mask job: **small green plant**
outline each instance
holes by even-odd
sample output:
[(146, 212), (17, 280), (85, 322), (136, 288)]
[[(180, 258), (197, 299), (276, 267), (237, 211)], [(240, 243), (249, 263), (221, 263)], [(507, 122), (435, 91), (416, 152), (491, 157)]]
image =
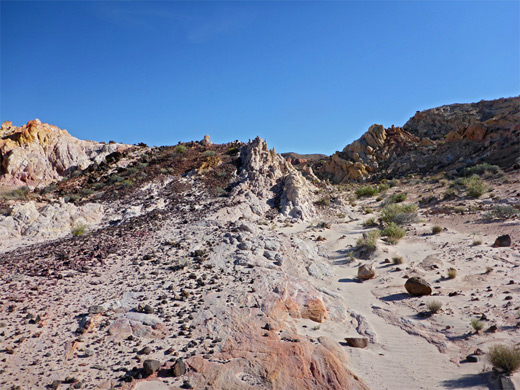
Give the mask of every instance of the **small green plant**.
[(395, 193), (388, 197), (385, 201), (385, 203), (389, 204), (392, 203), (400, 203), (406, 200), (407, 198), (407, 193), (403, 192), (398, 192), (400, 193)]
[(73, 203), (79, 200), (80, 199), (80, 195), (78, 194), (70, 194), (65, 196), (64, 197), (64, 201), (69, 203)]
[(478, 198), (484, 194), (488, 190), (484, 181), (480, 177), (476, 175), (471, 176), (457, 179), (452, 185), (455, 188), (461, 188), (465, 189), (467, 195), (472, 198)]
[(207, 157), (211, 157), (216, 155), (216, 152), (211, 150), (206, 150), (208, 151), (203, 152), (203, 156)]
[(18, 200), (27, 199), (28, 194), (30, 191), (29, 187), (25, 186), (24, 186), (22, 187), (21, 187), (5, 193), (1, 196), (6, 200)]
[(510, 374), (520, 369), (520, 349), (517, 347), (502, 345), (499, 344), (491, 347), (487, 355), (489, 362), (498, 370)]
[(479, 333), (484, 327), (484, 322), (478, 319), (472, 319), (471, 321), (471, 325), (473, 329), (474, 329), (476, 333)]
[(520, 210), (517, 209), (512, 206), (508, 205), (497, 205), (499, 206), (494, 206), (493, 210), (489, 212), (484, 214), (484, 218), (489, 220), (494, 219), (509, 219), (520, 215)]
[(430, 300), (426, 305), (427, 309), (433, 314), (438, 312), (442, 307), (442, 302), (441, 302), (437, 300)]
[(482, 244), (482, 240), (478, 239), (476, 239), (472, 242), (472, 246), (478, 246)]
[(394, 187), (399, 185), (399, 180), (395, 179), (390, 179), (392, 180), (388, 180), (387, 183), (390, 187)]
[(392, 258), (393, 264), (398, 265), (405, 263), (404, 262), (404, 258), (401, 256), (395, 256)]
[(370, 197), (375, 195), (379, 192), (377, 187), (369, 185), (365, 185), (367, 186), (362, 186), (357, 188), (355, 191), (356, 197), (359, 198), (366, 197)]
[(186, 146), (182, 145), (177, 145), (174, 149), (175, 152), (179, 154), (181, 154), (185, 153), (187, 149)]
[(362, 223), (363, 227), (373, 227), (378, 225), (376, 218), (372, 217)]
[(85, 234), (87, 229), (85, 224), (77, 224), (71, 231), (72, 235), (75, 236), (80, 236)]
[(445, 179), (440, 179), (438, 183), (442, 186), (444, 187), (448, 185), (449, 184), (449, 180)]
[(364, 213), (367, 214), (371, 214), (373, 211), (374, 210), (370, 207), (365, 207), (364, 209)]
[(503, 171), (496, 165), (492, 165), (488, 163), (481, 163), (463, 170), (462, 173), (465, 176), (471, 176), (475, 175), (489, 177), (497, 174), (502, 175)]
[(441, 226), (437, 225), (436, 225), (432, 227), (432, 234), (436, 235), (441, 233), (443, 229)]
[(395, 223), (391, 222), (385, 226), (381, 234), (382, 236), (386, 237), (386, 242), (391, 243), (389, 244), (395, 245), (399, 240), (405, 236), (406, 232), (405, 230)]
[(417, 206), (414, 204), (389, 204), (382, 209), (381, 214), (381, 218), (383, 222), (389, 223), (393, 222), (397, 224), (402, 225), (413, 222), (417, 219)]
[(321, 206), (330, 206), (331, 201), (329, 197), (323, 197), (315, 202), (316, 205)]
[(377, 188), (380, 193), (383, 193), (387, 191), (390, 187), (390, 185), (386, 183), (382, 183), (384, 184), (379, 184)]
[(377, 241), (380, 236), (380, 230), (373, 230), (363, 233), (362, 237), (357, 240), (356, 247), (360, 253), (361, 253), (365, 256), (368, 256), (375, 252), (377, 248)]
[(226, 154), (231, 155), (237, 154), (239, 152), (239, 148), (235, 146), (234, 147), (230, 147), (227, 151)]
[(450, 279), (455, 279), (457, 276), (457, 270), (454, 268), (449, 268), (447, 272), (447, 277)]

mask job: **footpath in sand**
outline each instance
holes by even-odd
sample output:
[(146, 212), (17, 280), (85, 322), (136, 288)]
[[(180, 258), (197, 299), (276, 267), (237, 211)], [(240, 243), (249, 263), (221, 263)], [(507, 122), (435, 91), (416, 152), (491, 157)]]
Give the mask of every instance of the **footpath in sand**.
[[(481, 288), (502, 285), (504, 280), (520, 280), (518, 268), (512, 264), (519, 264), (518, 254), (514, 254), (511, 248), (492, 248), (486, 244), (479, 248), (468, 248), (469, 235), (450, 230), (431, 236), (431, 225), (423, 223), (415, 224), (399, 244), (391, 246), (380, 240), (378, 252), (369, 260), (355, 260), (349, 253), (365, 230), (361, 223), (370, 216), (351, 215), (350, 222), (331, 223), (329, 228), (317, 228), (305, 223), (282, 229), (286, 234), (315, 247), (314, 253), (320, 254), (315, 260), (328, 269), (329, 277), (315, 279), (319, 289), (327, 295), (341, 295), (351, 320), (344, 323), (327, 321), (319, 326), (307, 320), (297, 321), (298, 332), (314, 337), (325, 335), (337, 341), (347, 349), (353, 371), (365, 380), (372, 389), (390, 390), (441, 389), (485, 389), (494, 388), (489, 364), (483, 354), (477, 363), (465, 362), (466, 356), (479, 348), (484, 351), (496, 343), (510, 344), (511, 340), (520, 341), (519, 333), (511, 326), (498, 326), (500, 332), (475, 335), (469, 322), (476, 312), (486, 315), (490, 321), (500, 320), (503, 296), (477, 300)], [(434, 290), (432, 297), (411, 297), (403, 287), (407, 276), (422, 275), (431, 283)], [(360, 264), (373, 262), (376, 267), (376, 278), (362, 282), (357, 279), (357, 269)], [(442, 311), (430, 317), (419, 314), (427, 311), (425, 303), (433, 299), (443, 302)], [(368, 348), (350, 348), (344, 341), (344, 337), (368, 337)], [(442, 277), (451, 265), (457, 266), (459, 276), (455, 281)], [(487, 263), (499, 261), (493, 268), (500, 268), (490, 275), (482, 275)], [(387, 260), (398, 255), (404, 258), (404, 263), (396, 266)], [(433, 267), (425, 267), (433, 258), (437, 264)], [(520, 383), (516, 374), (512, 379), (517, 387)], [(470, 255), (476, 255), (471, 262), (463, 260)], [(451, 291), (458, 291), (457, 295), (447, 297)], [(455, 264), (447, 260), (452, 258), (458, 258)], [(503, 260), (512, 257), (509, 263)]]

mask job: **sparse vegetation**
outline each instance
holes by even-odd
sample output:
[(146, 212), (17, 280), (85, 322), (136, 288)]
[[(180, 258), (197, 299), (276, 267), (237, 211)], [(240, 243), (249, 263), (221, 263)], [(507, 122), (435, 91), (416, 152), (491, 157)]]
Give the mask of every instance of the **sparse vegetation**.
[(18, 188), (8, 192), (2, 194), (2, 198), (6, 200), (18, 200), (27, 199), (28, 194), (30, 191), (29, 187), (25, 186)]
[(441, 302), (437, 300), (430, 300), (426, 305), (427, 309), (433, 314), (438, 312), (442, 307), (442, 302)]
[(379, 192), (377, 187), (369, 185), (365, 185), (367, 186), (362, 186), (357, 188), (355, 191), (356, 197), (359, 198), (366, 197), (370, 197), (375, 195)]
[(77, 224), (71, 231), (72, 235), (75, 236), (80, 236), (85, 234), (87, 230), (87, 229), (86, 225), (82, 224)]
[(203, 152), (203, 156), (207, 157), (211, 157), (216, 155), (216, 152), (211, 150), (206, 150), (208, 151)]
[(482, 241), (479, 239), (477, 239), (473, 241), (472, 244), (473, 246), (477, 246), (482, 244)]
[(390, 185), (385, 183), (381, 184), (379, 184), (377, 188), (380, 193), (383, 193), (387, 191), (390, 187)]
[(179, 154), (181, 154), (185, 153), (187, 149), (186, 146), (182, 145), (177, 145), (174, 149), (175, 152)]
[(520, 349), (517, 347), (502, 345), (499, 344), (491, 347), (487, 355), (488, 360), (492, 364), (494, 368), (500, 371), (510, 374), (520, 369)]
[(381, 218), (383, 222), (389, 223), (393, 222), (399, 225), (402, 225), (413, 222), (417, 219), (417, 206), (414, 204), (389, 204), (382, 209), (381, 214)]
[(400, 203), (406, 200), (407, 198), (407, 193), (403, 192), (397, 192), (399, 193), (395, 193), (388, 197), (385, 201), (385, 203), (389, 204), (392, 203)]
[(436, 235), (441, 233), (443, 229), (441, 226), (437, 225), (436, 225), (432, 227), (432, 234)]
[(368, 256), (376, 251), (377, 247), (377, 241), (380, 236), (380, 230), (373, 230), (363, 233), (362, 237), (357, 240), (356, 246), (359, 252), (360, 252), (366, 256)]
[(458, 188), (464, 188), (468, 196), (472, 198), (478, 198), (484, 194), (488, 190), (484, 181), (480, 177), (476, 175), (471, 176), (457, 179), (453, 184), (453, 187)]
[(447, 277), (450, 279), (455, 279), (457, 276), (457, 270), (454, 268), (449, 268), (447, 272)]
[(401, 256), (395, 256), (392, 258), (393, 264), (397, 265), (405, 263), (404, 262), (404, 258)]
[(366, 227), (373, 227), (378, 225), (376, 218), (372, 217), (362, 223), (363, 226)]
[(330, 206), (330, 204), (331, 202), (329, 197), (323, 197), (315, 202), (316, 205), (321, 206)]
[(476, 333), (479, 333), (484, 327), (484, 322), (478, 319), (472, 319), (471, 321), (471, 325), (473, 329), (474, 329)]
[(389, 244), (395, 245), (399, 240), (405, 236), (406, 232), (405, 230), (395, 223), (393, 221), (384, 227), (384, 228), (381, 234), (382, 236), (386, 237), (386, 242), (391, 243)]
[(489, 212), (484, 214), (484, 218), (489, 220), (494, 219), (503, 219), (503, 220), (512, 218), (520, 215), (520, 210), (517, 209), (512, 206), (508, 205), (498, 205), (493, 208), (493, 210)]
[(471, 176), (475, 175), (489, 177), (497, 174), (502, 175), (503, 171), (496, 165), (492, 165), (488, 163), (481, 163), (483, 164), (478, 164), (472, 167), (469, 167), (463, 170), (462, 173), (465, 176)]

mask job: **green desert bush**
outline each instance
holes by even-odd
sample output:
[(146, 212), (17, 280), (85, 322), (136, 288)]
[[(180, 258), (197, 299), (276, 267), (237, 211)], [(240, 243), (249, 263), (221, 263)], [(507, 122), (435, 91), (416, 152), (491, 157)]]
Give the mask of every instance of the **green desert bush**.
[(385, 226), (381, 233), (382, 236), (385, 237), (387, 242), (394, 245), (395, 244), (402, 238), (405, 236), (406, 232), (405, 230), (395, 223), (391, 222)]
[(356, 246), (357, 250), (367, 256), (375, 252), (377, 248), (377, 241), (380, 236), (380, 230), (373, 230), (363, 233), (362, 237), (357, 240)]
[(484, 218), (487, 219), (509, 219), (514, 217), (520, 215), (520, 211), (513, 207), (514, 206), (506, 205), (497, 205), (499, 206), (494, 206), (493, 210), (484, 214)]
[(477, 333), (481, 331), (484, 327), (484, 322), (478, 319), (472, 319), (471, 321), (471, 325), (472, 327)]
[(6, 200), (16, 200), (27, 199), (28, 194), (30, 191), (29, 187), (25, 186), (18, 188), (8, 192), (2, 194), (2, 198)]
[(403, 192), (397, 192), (399, 193), (395, 193), (388, 197), (385, 201), (386, 204), (395, 203), (400, 203), (406, 200), (407, 198), (407, 193)]
[(186, 146), (182, 145), (177, 145), (174, 149), (175, 152), (179, 154), (181, 154), (185, 153), (187, 149)]
[(203, 156), (207, 157), (211, 157), (216, 155), (216, 152), (211, 150), (206, 150), (208, 151), (203, 152)]
[(502, 345), (499, 344), (491, 347), (487, 355), (488, 361), (498, 370), (510, 374), (520, 369), (520, 349), (517, 347)]
[(443, 229), (441, 226), (437, 225), (436, 225), (432, 227), (432, 234), (436, 235), (441, 233)]
[(432, 313), (437, 313), (442, 307), (442, 302), (441, 302), (437, 300), (430, 300), (426, 305), (427, 309)]
[(470, 167), (466, 168), (461, 172), (465, 176), (471, 176), (476, 175), (481, 176), (483, 175), (488, 177), (499, 174), (502, 175), (503, 171), (496, 165), (492, 165), (488, 163), (483, 163)]
[(72, 235), (75, 236), (80, 236), (85, 234), (87, 230), (86, 225), (82, 224), (77, 224), (71, 231)]
[(477, 175), (472, 175), (472, 176), (460, 178), (455, 181), (452, 186), (459, 189), (464, 189), (469, 197), (474, 198), (478, 198), (484, 194), (488, 190), (486, 186), (484, 181)]
[(355, 191), (356, 197), (359, 198), (366, 197), (370, 197), (375, 195), (379, 192), (377, 187), (369, 185), (365, 185), (367, 186), (362, 186), (357, 188)]
[(386, 183), (382, 183), (384, 184), (379, 184), (377, 188), (378, 190), (378, 192), (383, 193), (387, 191), (390, 187), (390, 185)]
[(381, 214), (381, 218), (383, 222), (388, 223), (392, 222), (401, 225), (413, 222), (417, 219), (417, 205), (413, 204), (389, 204), (382, 209)]
[(362, 223), (363, 227), (373, 227), (378, 225), (376, 218), (372, 217)]

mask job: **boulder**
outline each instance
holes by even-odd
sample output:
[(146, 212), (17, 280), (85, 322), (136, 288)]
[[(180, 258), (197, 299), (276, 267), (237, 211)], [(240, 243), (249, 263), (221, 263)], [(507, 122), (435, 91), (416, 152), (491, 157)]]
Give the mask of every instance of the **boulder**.
[(493, 247), (507, 247), (511, 246), (511, 239), (510, 235), (506, 234), (507, 235), (498, 236), (493, 245)]
[(366, 280), (374, 278), (376, 273), (374, 264), (372, 263), (370, 264), (364, 264), (359, 266), (358, 271), (358, 278), (362, 280)]
[(186, 372), (186, 366), (183, 360), (179, 358), (180, 359), (177, 359), (171, 369), (172, 373), (173, 376), (176, 377), (184, 375)]
[(429, 283), (423, 279), (419, 277), (411, 277), (406, 281), (405, 286), (406, 289), (411, 295), (416, 296), (430, 295), (432, 293), (432, 289)]
[(303, 310), (302, 317), (307, 318), (313, 321), (321, 323), (328, 317), (328, 313), (326, 308), (323, 302), (319, 299), (310, 299), (305, 305), (304, 312)]
[(368, 338), (364, 337), (346, 337), (345, 340), (349, 346), (356, 348), (366, 348), (368, 345)]
[(158, 360), (148, 359), (150, 360), (145, 360), (143, 363), (143, 372), (145, 376), (149, 376), (158, 371), (161, 366), (161, 364)]

